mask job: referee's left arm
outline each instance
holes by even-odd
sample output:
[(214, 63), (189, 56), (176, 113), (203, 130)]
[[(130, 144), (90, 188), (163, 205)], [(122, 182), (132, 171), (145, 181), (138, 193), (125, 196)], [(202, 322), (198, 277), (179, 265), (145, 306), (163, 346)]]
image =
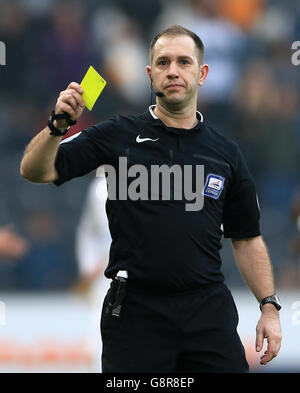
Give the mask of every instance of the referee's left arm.
[[(275, 288), (273, 272), (271, 261), (268, 252), (267, 248), (261, 236), (245, 239), (232, 239), (233, 248), (236, 261), (242, 276), (253, 293), (259, 302), (264, 298), (275, 294)], [(256, 329), (256, 352), (262, 351), (263, 341), (266, 337), (268, 344), (267, 349), (261, 358), (260, 363), (264, 365), (273, 359), (278, 354), (281, 343), (281, 331), (279, 317), (279, 313), (275, 307), (271, 304), (265, 304), (262, 308), (262, 313)]]

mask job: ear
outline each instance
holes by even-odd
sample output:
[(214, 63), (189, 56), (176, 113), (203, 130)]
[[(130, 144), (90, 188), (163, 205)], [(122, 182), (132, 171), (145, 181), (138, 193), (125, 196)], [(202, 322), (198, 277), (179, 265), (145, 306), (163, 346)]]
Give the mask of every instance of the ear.
[(201, 67), (200, 75), (198, 85), (201, 86), (203, 85), (207, 77), (209, 71), (209, 67), (208, 64), (203, 64), (199, 67)]
[(152, 85), (152, 81), (151, 68), (150, 66), (147, 66), (146, 69), (149, 80)]

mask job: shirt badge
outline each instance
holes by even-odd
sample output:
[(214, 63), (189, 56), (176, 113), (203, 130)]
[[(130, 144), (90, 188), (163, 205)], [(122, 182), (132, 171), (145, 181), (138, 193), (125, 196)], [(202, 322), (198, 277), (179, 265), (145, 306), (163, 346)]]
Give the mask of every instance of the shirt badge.
[(225, 178), (218, 175), (212, 174), (208, 174), (206, 180), (205, 185), (203, 191), (203, 195), (216, 199), (218, 199), (220, 196), (224, 186)]

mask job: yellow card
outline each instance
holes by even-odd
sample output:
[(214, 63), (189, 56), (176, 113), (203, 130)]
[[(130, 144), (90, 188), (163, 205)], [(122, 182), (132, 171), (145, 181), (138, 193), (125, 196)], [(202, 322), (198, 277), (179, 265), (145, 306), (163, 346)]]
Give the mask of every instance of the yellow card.
[(86, 107), (91, 111), (94, 105), (105, 86), (106, 85), (106, 81), (102, 78), (92, 66), (90, 66), (82, 81), (80, 85), (83, 88), (84, 92), (82, 95), (82, 97)]

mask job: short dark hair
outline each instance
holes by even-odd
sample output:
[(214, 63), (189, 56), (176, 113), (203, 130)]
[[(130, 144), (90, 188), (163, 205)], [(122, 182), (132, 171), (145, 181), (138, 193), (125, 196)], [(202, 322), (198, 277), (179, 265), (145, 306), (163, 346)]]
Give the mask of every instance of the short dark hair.
[(178, 25), (173, 25), (158, 33), (152, 40), (150, 44), (150, 61), (152, 64), (153, 56), (153, 49), (158, 39), (163, 36), (171, 36), (186, 35), (192, 38), (198, 51), (199, 56), (198, 54), (199, 63), (200, 65), (203, 61), (204, 51), (204, 46), (202, 41), (198, 35), (182, 26)]

